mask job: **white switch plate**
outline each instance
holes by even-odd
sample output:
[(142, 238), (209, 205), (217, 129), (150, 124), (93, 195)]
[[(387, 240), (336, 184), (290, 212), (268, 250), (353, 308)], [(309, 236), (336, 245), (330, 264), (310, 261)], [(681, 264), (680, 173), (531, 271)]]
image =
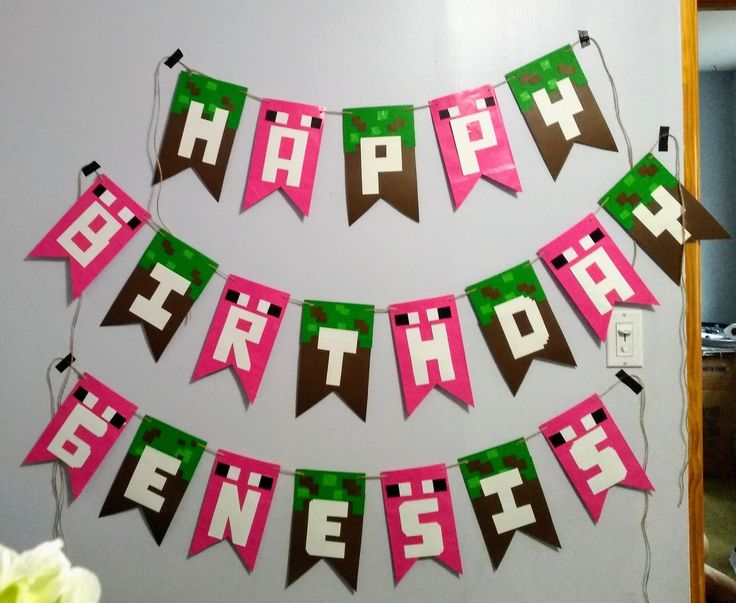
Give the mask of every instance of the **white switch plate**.
[(613, 309), (607, 333), (607, 367), (641, 367), (643, 363), (643, 343), (642, 310)]

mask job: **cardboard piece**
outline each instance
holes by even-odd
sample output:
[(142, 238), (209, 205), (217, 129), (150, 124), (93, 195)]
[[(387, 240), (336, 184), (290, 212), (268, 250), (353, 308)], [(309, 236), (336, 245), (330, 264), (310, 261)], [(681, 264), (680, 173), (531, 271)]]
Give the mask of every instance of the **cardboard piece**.
[(538, 253), (554, 276), (591, 327), (596, 336), (602, 341), (606, 340), (607, 330), (614, 304), (621, 302), (632, 305), (658, 304), (657, 300), (594, 215), (590, 214), (575, 225), (541, 248)]
[(466, 404), (473, 407), (473, 398), (458, 315), (454, 296), (449, 295), (429, 299), (393, 304), (388, 309), (406, 412), (410, 416), (421, 402), (434, 387), (439, 387)]
[(428, 101), (433, 123), (455, 207), (459, 208), (482, 175), (514, 191), (521, 191), (521, 186), (495, 92), (491, 84)]
[(159, 153), (158, 163), (154, 168), (153, 184), (158, 183), (191, 167), (213, 197), (219, 199), (230, 154), (247, 95), (246, 87), (210, 78), (202, 74), (183, 70), (178, 77), (167, 123)]
[(467, 287), (466, 291), (487, 345), (503, 377), (512, 393), (516, 395), (534, 359), (545, 360), (575, 367), (575, 360), (559, 325), (547, 300), (546, 295), (530, 262), (526, 261), (510, 269)]
[(567, 45), (507, 74), (506, 79), (552, 177), (556, 180), (573, 145), (577, 143), (605, 150), (617, 151), (616, 144), (588, 85), (587, 79), (575, 56), (572, 47)]
[(115, 478), (101, 509), (100, 518), (135, 508), (139, 508), (156, 542), (160, 545), (184, 495), (206, 446), (206, 442), (147, 415), (141, 424)]
[(552, 419), (540, 425), (540, 429), (557, 459), (594, 522), (598, 523), (609, 488), (617, 485), (648, 491), (655, 489), (599, 396), (594, 394), (588, 398)]
[(24, 460), (24, 464), (58, 461), (65, 467), (69, 476), (72, 499), (76, 498), (83, 490), (134, 415), (137, 406), (125, 399), (89, 374), (84, 373), (73, 388)]
[(321, 107), (271, 99), (262, 99), (253, 144), (251, 159), (243, 202), (243, 211), (280, 188), (304, 216), (309, 214), (315, 176), (325, 119), (325, 109)]
[(302, 310), (296, 410), (297, 417), (319, 402), (330, 393), (336, 393), (350, 409), (365, 422), (366, 416), (374, 315), (374, 306), (346, 303), (305, 300)]
[(410, 105), (370, 107), (344, 109), (343, 120), (343, 133), (348, 221), (351, 225), (381, 198), (400, 212), (418, 223), (419, 219), (415, 151), (414, 108)]
[(192, 379), (196, 380), (229, 367), (238, 378), (250, 402), (254, 402), (289, 301), (289, 294), (230, 274), (225, 284), (196, 366)]
[(649, 152), (613, 187), (601, 199), (599, 203), (674, 282), (680, 285), (684, 244), (688, 241), (695, 240), (729, 238), (729, 234), (675, 177)]
[(66, 258), (69, 262), (72, 297), (77, 298), (104, 269), (150, 218), (150, 214), (104, 174), (99, 176), (83, 194), (30, 252), (28, 257), (41, 258)]
[(138, 323), (142, 325), (155, 360), (159, 358), (217, 268), (217, 264), (210, 259), (164, 230), (159, 230), (113, 303), (100, 325), (105, 326), (133, 324)]

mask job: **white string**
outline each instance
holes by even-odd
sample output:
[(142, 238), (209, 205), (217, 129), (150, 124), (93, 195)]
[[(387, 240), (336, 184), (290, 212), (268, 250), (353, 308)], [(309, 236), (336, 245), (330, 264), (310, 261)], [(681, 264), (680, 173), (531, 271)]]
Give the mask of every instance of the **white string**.
[[(160, 200), (163, 181), (163, 175), (158, 152), (157, 140), (161, 106), (160, 91), (160, 71), (161, 67), (168, 57), (163, 57), (157, 64), (154, 74), (154, 99), (152, 111), (147, 132), (147, 149), (153, 175), (158, 175), (159, 181), (157, 185), (153, 185), (149, 196), (148, 209), (155, 212), (158, 221), (167, 231), (172, 232), (161, 217), (160, 210)], [(152, 153), (149, 147), (148, 140), (152, 148)], [(154, 229), (159, 230), (160, 226)]]

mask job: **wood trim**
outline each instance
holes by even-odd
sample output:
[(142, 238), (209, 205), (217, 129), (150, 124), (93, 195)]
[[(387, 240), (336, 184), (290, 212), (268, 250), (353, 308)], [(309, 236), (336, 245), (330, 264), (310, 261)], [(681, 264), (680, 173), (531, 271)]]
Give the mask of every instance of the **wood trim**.
[[(685, 282), (686, 308), (685, 327), (687, 343), (686, 373), (687, 377), (689, 449), (690, 459), (688, 470), (690, 576), (691, 603), (705, 602), (703, 531), (702, 384), (701, 317), (701, 266), (699, 241), (685, 245)], [(698, 23), (697, 10), (700, 3), (696, 0), (681, 0), (681, 29), (683, 96), (683, 151), (684, 185), (697, 199), (700, 195), (699, 140)]]
[(731, 10), (736, 9), (736, 0), (698, 0), (697, 4), (698, 10)]

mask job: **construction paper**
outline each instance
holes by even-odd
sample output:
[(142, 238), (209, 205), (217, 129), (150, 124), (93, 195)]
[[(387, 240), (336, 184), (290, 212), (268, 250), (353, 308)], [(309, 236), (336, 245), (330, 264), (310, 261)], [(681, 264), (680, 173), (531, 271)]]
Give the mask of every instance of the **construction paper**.
[(478, 88), (449, 95), (429, 101), (429, 105), (433, 123), (455, 207), (459, 208), (482, 175), (514, 191), (521, 191), (521, 186), (502, 117), (493, 86), (487, 85)]
[(388, 308), (406, 412), (409, 416), (436, 385), (467, 405), (473, 406), (473, 399), (462, 337), (455, 300), (452, 294), (430, 299), (394, 304)]
[(573, 145), (577, 143), (605, 150), (617, 151), (616, 144), (591, 91), (586, 77), (570, 45), (561, 48), (507, 74), (506, 79), (552, 178), (556, 179)]
[(581, 221), (540, 249), (538, 253), (600, 340), (605, 341), (613, 305), (619, 302), (634, 305), (658, 304), (658, 302), (620, 250), (594, 215), (590, 214)]
[(316, 106), (264, 98), (261, 104), (255, 134), (248, 177), (243, 202), (243, 211), (280, 188), (304, 216), (309, 214), (315, 176), (325, 119), (325, 108)]
[(294, 481), (294, 496), (287, 580), (287, 586), (293, 583), (323, 558), (354, 592), (357, 588), (357, 584), (365, 502), (365, 475), (361, 473), (343, 473), (317, 470), (297, 469)]
[(560, 544), (539, 479), (525, 440), (522, 438), (458, 459), (461, 471), (493, 568), (498, 568), (516, 532), (521, 531), (559, 550)]
[(619, 485), (649, 491), (655, 489), (599, 396), (594, 394), (583, 401), (540, 426), (541, 431), (585, 507), (595, 523), (599, 520), (608, 491), (612, 486)]
[(216, 263), (164, 230), (160, 230), (156, 234), (101, 323), (105, 326), (141, 323), (155, 360), (159, 358), (217, 268)]
[(228, 540), (249, 571), (253, 570), (279, 475), (280, 466), (250, 458), (220, 449), (216, 453), (189, 552), (190, 557), (223, 540)]
[(147, 415), (143, 420), (124, 459), (101, 509), (100, 517), (111, 515), (139, 507), (156, 542), (160, 545), (184, 495), (206, 446), (206, 442)]
[(192, 168), (213, 197), (219, 199), (232, 146), (245, 103), (247, 91), (246, 87), (210, 78), (202, 74), (189, 71), (181, 71), (174, 92), (166, 129), (163, 136), (157, 165), (154, 169), (154, 184), (175, 175), (188, 168)]
[(467, 287), (467, 296), (475, 313), (485, 340), (503, 377), (512, 393), (516, 395), (534, 359), (546, 360), (570, 366), (576, 366), (575, 360), (559, 325), (547, 300), (546, 295), (530, 262), (526, 261), (510, 269)]
[(456, 574), (463, 573), (451, 497), (448, 482), (446, 465), (439, 464), (425, 467), (381, 472), (381, 484), (393, 564), (395, 583), (399, 582), (419, 558), (434, 558)]
[(343, 133), (348, 221), (351, 225), (381, 198), (400, 212), (415, 221), (419, 221), (415, 152), (415, 136), (413, 106), (409, 105), (343, 109)]
[(336, 393), (364, 422), (366, 418), (369, 373), (373, 331), (374, 306), (347, 303), (306, 300), (302, 309), (296, 409), (296, 417), (308, 410), (332, 392)]
[(715, 219), (677, 180), (652, 154), (648, 153), (607, 193), (599, 200), (600, 204), (675, 283), (680, 284), (683, 250), (685, 242), (692, 240), (729, 238), (729, 235)]
[(254, 402), (289, 301), (289, 294), (230, 274), (225, 284), (208, 333), (193, 374), (193, 381), (231, 366), (250, 402)]
[(28, 257), (43, 258), (65, 258), (69, 260), (72, 294), (73, 298), (78, 297), (132, 238), (150, 217), (149, 213), (139, 205), (104, 174), (99, 176), (63, 216), (31, 251)]
[(25, 464), (45, 462), (59, 460), (66, 468), (69, 477), (72, 499), (76, 498), (82, 491), (135, 413), (137, 406), (124, 398), (85, 372), (73, 388), (24, 460)]

